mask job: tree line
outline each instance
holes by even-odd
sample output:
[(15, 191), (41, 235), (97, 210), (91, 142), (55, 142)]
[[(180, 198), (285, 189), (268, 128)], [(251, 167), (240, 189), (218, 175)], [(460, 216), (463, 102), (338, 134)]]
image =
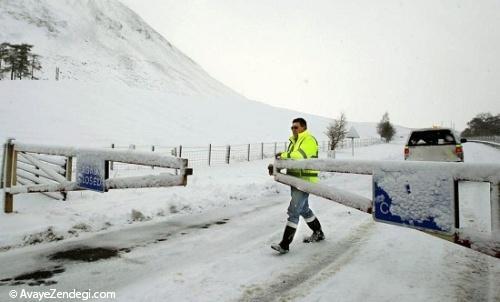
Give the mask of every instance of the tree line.
[(467, 123), (467, 128), (460, 134), (465, 137), (486, 136), (493, 136), (500, 135), (500, 114), (494, 115), (490, 113), (481, 113), (472, 119)]
[(42, 68), (39, 55), (32, 53), (33, 45), (22, 43), (24, 44), (13, 44), (5, 42), (0, 44), (0, 80), (10, 78), (10, 80), (20, 79), (27, 79), (36, 80), (40, 79), (35, 76), (35, 72), (41, 70)]

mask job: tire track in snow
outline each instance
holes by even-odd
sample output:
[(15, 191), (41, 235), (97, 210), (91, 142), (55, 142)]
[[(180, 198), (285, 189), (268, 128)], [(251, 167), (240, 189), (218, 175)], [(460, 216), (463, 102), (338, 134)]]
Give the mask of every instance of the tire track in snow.
[[(273, 281), (262, 284), (255, 284), (248, 287), (239, 301), (272, 301), (276, 300), (283, 301), (289, 301), (300, 297), (304, 297), (308, 292), (324, 280), (330, 278), (335, 274), (354, 258), (367, 237), (371, 236), (373, 227), (375, 223), (371, 217), (356, 228), (345, 238), (336, 242), (331, 242), (327, 249), (323, 245), (306, 264), (302, 263), (304, 266), (290, 268), (288, 272), (280, 275)], [(324, 243), (316, 243), (321, 246)], [(286, 254), (281, 257), (287, 257)]]
[[(255, 215), (256, 213), (268, 211), (276, 207), (282, 207), (283, 201), (279, 199), (266, 201), (260, 204), (236, 206), (232, 208), (217, 209), (194, 215), (175, 217), (166, 221), (148, 223), (133, 225), (116, 230), (101, 233), (89, 234), (85, 237), (33, 246), (28, 246), (14, 249), (0, 253), (0, 262), (11, 263), (10, 266), (0, 268), (0, 275), (10, 277), (33, 271), (45, 269), (53, 265), (54, 261), (48, 258), (55, 253), (67, 251), (76, 248), (91, 248), (104, 247), (111, 248), (127, 253), (137, 248), (146, 248), (155, 244), (169, 240), (175, 240), (187, 236), (197, 236), (210, 227), (215, 225), (220, 226), (228, 223), (232, 220)], [(131, 261), (125, 257), (124, 261)], [(125, 256), (120, 254), (118, 258)], [(66, 265), (73, 265), (71, 262)], [(0, 281), (0, 290), (2, 285)]]

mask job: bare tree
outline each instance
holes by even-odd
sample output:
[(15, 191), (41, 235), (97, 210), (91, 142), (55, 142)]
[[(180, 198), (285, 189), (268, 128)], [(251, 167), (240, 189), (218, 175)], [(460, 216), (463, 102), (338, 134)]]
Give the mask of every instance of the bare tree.
[(344, 139), (348, 131), (346, 128), (347, 126), (347, 122), (346, 117), (344, 113), (341, 113), (340, 117), (339, 119), (335, 119), (332, 123), (327, 126), (327, 129), (325, 133), (328, 138), (330, 142), (329, 145), (329, 149), (331, 150), (335, 150), (340, 142)]

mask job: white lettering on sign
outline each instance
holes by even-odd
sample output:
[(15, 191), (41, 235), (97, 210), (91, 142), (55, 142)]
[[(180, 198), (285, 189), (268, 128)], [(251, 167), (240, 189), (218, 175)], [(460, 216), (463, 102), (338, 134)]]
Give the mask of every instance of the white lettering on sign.
[(77, 183), (79, 187), (100, 192), (104, 192), (105, 190), (104, 180), (105, 168), (105, 161), (99, 154), (89, 153), (82, 153), (77, 155)]

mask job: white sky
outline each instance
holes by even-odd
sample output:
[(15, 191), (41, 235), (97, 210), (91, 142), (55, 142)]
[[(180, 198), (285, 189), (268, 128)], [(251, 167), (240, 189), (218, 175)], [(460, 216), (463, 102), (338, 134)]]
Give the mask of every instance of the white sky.
[(156, 0), (121, 0), (140, 15), (169, 41), (197, 62), (214, 77), (249, 98), (273, 105), (334, 118), (343, 110), (351, 121), (379, 121), (386, 110), (392, 122), (410, 127), (426, 127), (435, 124), (454, 125), (460, 130), (466, 126), (466, 122), (480, 112), (500, 113), (500, 1), (404, 0), (305, 1), (223, 0), (196, 1)]

